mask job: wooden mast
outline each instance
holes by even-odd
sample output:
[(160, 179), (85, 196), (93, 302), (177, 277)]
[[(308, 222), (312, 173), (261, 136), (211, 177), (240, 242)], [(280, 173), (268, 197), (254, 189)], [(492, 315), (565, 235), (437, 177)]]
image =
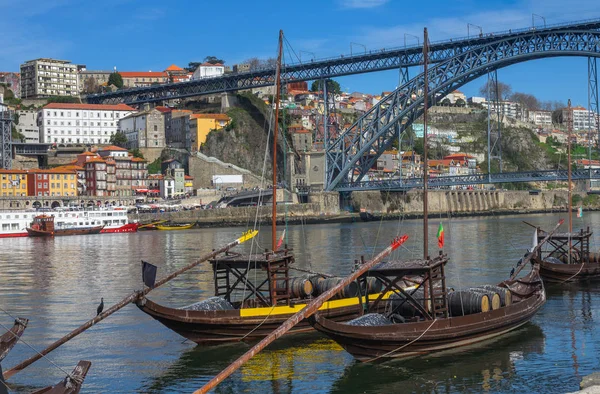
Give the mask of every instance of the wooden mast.
[(428, 260), (428, 162), (427, 157), (428, 153), (427, 122), (428, 96), (428, 32), (426, 26), (424, 30), (423, 57), (424, 67), (424, 87), (423, 91), (424, 99), (424, 133), (423, 166), (424, 170), (423, 179), (423, 198), (424, 224), (423, 231), (424, 253), (423, 259)]
[(273, 163), (272, 167), (273, 171), (272, 200), (272, 250), (275, 251), (277, 246), (276, 231), (276, 224), (277, 210), (276, 206), (277, 200), (276, 196), (277, 186), (277, 146), (279, 114), (280, 97), (281, 83), (281, 65), (282, 57), (283, 35), (283, 31), (280, 29), (279, 36), (279, 41), (276, 74), (276, 83), (275, 106), (275, 119), (273, 141)]
[(568, 142), (567, 146), (568, 156), (568, 193), (567, 204), (568, 220), (569, 242), (568, 263), (571, 264), (571, 235), (573, 230), (572, 227), (572, 178), (571, 173), (572, 169), (571, 158), (571, 144), (572, 122), (573, 120), (571, 104), (571, 100), (569, 98), (568, 103), (568, 117), (567, 121), (568, 131)]

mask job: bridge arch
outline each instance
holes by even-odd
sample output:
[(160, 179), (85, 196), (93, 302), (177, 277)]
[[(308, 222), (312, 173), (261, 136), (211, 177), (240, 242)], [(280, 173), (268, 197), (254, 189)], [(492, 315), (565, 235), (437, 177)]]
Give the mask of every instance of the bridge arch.
[[(360, 118), (348, 129), (330, 144), (326, 152), (327, 172), (326, 190), (334, 190), (339, 186), (357, 183), (363, 178), (376, 161), (392, 144), (397, 135), (405, 131), (424, 111), (424, 74), (421, 73), (383, 99)], [(428, 106), (438, 94), (443, 96), (491, 71), (500, 69), (510, 65), (543, 58), (569, 56), (592, 57), (600, 57), (600, 32), (583, 30), (579, 31), (566, 30), (562, 31), (533, 31), (522, 36), (502, 39), (475, 48), (436, 65), (428, 70), (429, 87), (428, 96)]]

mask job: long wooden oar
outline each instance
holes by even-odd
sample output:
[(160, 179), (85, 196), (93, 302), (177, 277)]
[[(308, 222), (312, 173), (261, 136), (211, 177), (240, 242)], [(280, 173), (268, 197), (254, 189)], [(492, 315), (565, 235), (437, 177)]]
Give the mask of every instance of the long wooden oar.
[(200, 389), (195, 391), (194, 394), (201, 394), (206, 393), (215, 387), (222, 381), (229, 376), (246, 362), (272, 342), (283, 335), (302, 320), (316, 312), (323, 304), (337, 293), (344, 287), (351, 283), (400, 246), (409, 238), (405, 235), (394, 239), (390, 246), (389, 246), (374, 258), (360, 266), (360, 268), (349, 276), (345, 278), (332, 288), (319, 296), (309, 303), (301, 310), (292, 316), (279, 327), (254, 346), (217, 375)]
[(514, 280), (519, 273), (536, 254), (543, 244), (548, 241), (548, 240), (564, 222), (564, 219), (560, 219), (558, 223), (550, 233), (547, 233), (546, 237), (540, 242), (538, 244), (524, 259), (519, 267), (514, 273), (509, 280)]
[(213, 250), (212, 252), (201, 257), (200, 259), (156, 282), (152, 288), (147, 287), (143, 290), (135, 292), (126, 297), (121, 301), (66, 335), (35, 355), (26, 360), (14, 367), (4, 373), (4, 379), (7, 379), (41, 358), (55, 349), (117, 311), (129, 304), (146, 295), (152, 290), (166, 283), (180, 274), (217, 255), (223, 253), (236, 246), (254, 237), (259, 232), (255, 230), (249, 230), (239, 238), (217, 250)]

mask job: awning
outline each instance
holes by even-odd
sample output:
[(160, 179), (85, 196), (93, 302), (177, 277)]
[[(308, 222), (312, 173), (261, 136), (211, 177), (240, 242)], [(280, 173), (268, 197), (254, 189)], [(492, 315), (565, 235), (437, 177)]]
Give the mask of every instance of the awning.
[(160, 190), (156, 189), (152, 189), (147, 191), (150, 193), (160, 193)]

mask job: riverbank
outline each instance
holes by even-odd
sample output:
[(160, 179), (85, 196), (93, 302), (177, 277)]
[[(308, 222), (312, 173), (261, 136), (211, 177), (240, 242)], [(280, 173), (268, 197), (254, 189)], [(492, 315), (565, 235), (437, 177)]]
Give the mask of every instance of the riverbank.
[[(313, 195), (309, 203), (284, 205), (279, 206), (277, 223), (283, 223), (287, 220), (288, 224), (350, 223), (354, 222), (407, 219), (419, 219), (423, 218), (422, 205), (422, 191), (403, 193), (373, 192), (354, 192), (351, 201), (346, 201), (350, 210), (341, 209), (336, 193), (322, 193)], [(565, 212), (567, 191), (546, 191), (533, 194), (525, 191), (431, 191), (429, 201), (429, 217), (434, 218), (466, 217)], [(196, 223), (200, 227), (215, 227), (248, 226), (256, 221), (262, 224), (271, 224), (271, 207), (236, 207), (206, 210), (196, 210), (160, 213), (131, 214), (129, 218), (144, 223), (160, 220), (168, 220), (175, 223)], [(600, 210), (599, 205), (589, 205), (584, 207), (585, 211)], [(581, 201), (585, 201), (585, 194), (580, 194)]]

